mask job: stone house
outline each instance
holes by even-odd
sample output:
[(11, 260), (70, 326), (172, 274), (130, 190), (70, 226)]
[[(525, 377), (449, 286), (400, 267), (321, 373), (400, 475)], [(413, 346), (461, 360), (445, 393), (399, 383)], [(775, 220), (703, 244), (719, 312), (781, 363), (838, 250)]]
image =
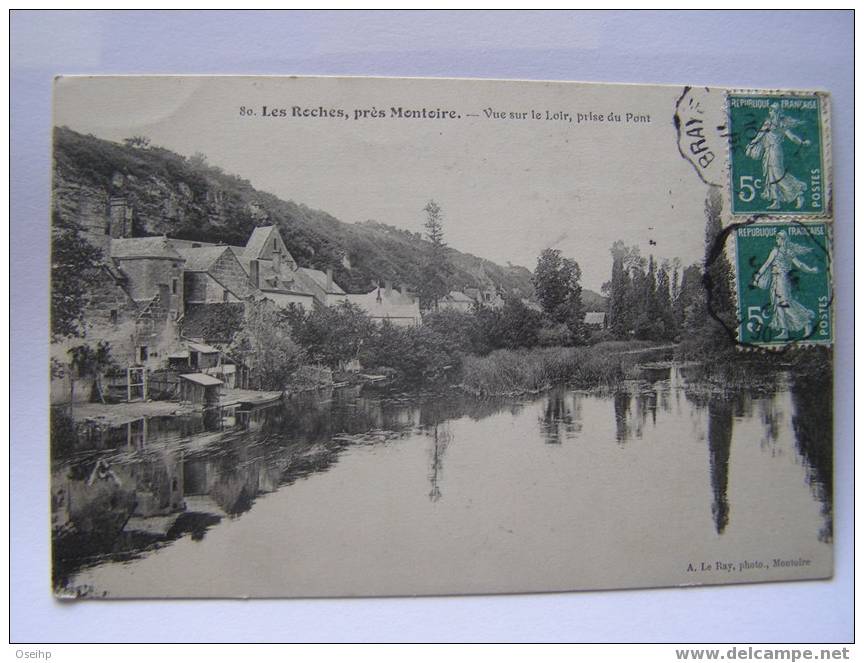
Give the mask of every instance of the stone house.
[(194, 304), (234, 303), (246, 301), (250, 296), (261, 295), (251, 284), (247, 274), (231, 249), (224, 245), (192, 246), (181, 246), (174, 240), (170, 240), (177, 251), (185, 260), (183, 273), (184, 285), (184, 299), (186, 308)]
[(315, 297), (310, 289), (309, 284), (303, 276), (298, 274), (298, 266), (288, 250), (276, 226), (263, 226), (255, 228), (245, 247), (230, 247), (248, 276), (251, 285), (259, 291), (263, 297), (269, 299), (281, 307), (286, 307), (293, 304), (308, 310), (315, 306)]
[(348, 302), (355, 304), (369, 316), (375, 322), (382, 323), (386, 320), (395, 325), (408, 327), (419, 326), (422, 320), (418, 300), (406, 292), (394, 289), (388, 281), (384, 288), (379, 287), (367, 294), (349, 294), (345, 296)]
[[(307, 310), (347, 300), (344, 291), (332, 281), (332, 273), (297, 266), (275, 225), (255, 228), (244, 248), (163, 237), (131, 237), (133, 213), (122, 194), (69, 191), (69, 198), (75, 203), (63, 212), (77, 217), (91, 243), (103, 249), (105, 259), (101, 269), (87, 281), (89, 290), (85, 299), (85, 336), (52, 343), (51, 357), (69, 369), (71, 347), (103, 341), (110, 343), (112, 359), (122, 368), (136, 367), (155, 370), (189, 356), (188, 340), (207, 343), (217, 341), (211, 329), (202, 334), (203, 327), (211, 327), (213, 319), (229, 318), (232, 324), (218, 333), (218, 345), (226, 348), (244, 319), (239, 310), (251, 299), (267, 298), (278, 306), (297, 305)], [(70, 370), (66, 370), (63, 377), (52, 381), (52, 402), (69, 402), (74, 394), (80, 398), (89, 397), (93, 382), (76, 389)]]
[(589, 311), (585, 313), (584, 322), (585, 327), (593, 329), (606, 329), (608, 325), (607, 322), (607, 316), (606, 312), (600, 311)]
[(348, 301), (345, 291), (339, 285), (334, 282), (332, 269), (327, 269), (326, 272), (310, 268), (304, 268), (302, 267), (297, 270), (301, 277), (305, 277), (305, 284), (312, 293), (315, 298), (316, 304), (324, 306), (333, 306)]
[(504, 299), (495, 287), (491, 286), (481, 287), (482, 288), (474, 287), (465, 288), (463, 292), (479, 305), (495, 308), (498, 308), (504, 305)]
[(469, 312), (474, 304), (474, 300), (462, 291), (450, 291), (445, 297), (440, 300), (438, 306), (440, 310), (454, 310), (462, 312)]
[[(110, 242), (110, 259), (114, 267), (123, 277), (124, 288), (134, 302), (138, 310), (136, 321), (136, 333), (131, 347), (118, 348), (130, 364), (154, 368), (165, 365), (168, 353), (179, 349), (180, 343), (177, 322), (184, 312), (184, 258), (175, 251), (165, 237), (117, 238)], [(102, 339), (105, 335), (101, 333), (95, 337)]]

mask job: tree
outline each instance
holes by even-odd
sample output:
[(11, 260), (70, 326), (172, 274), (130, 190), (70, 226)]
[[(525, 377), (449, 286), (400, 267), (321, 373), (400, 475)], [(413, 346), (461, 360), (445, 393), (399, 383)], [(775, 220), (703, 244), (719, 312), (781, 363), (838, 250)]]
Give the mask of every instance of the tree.
[(489, 347), (493, 349), (513, 349), (534, 347), (538, 344), (540, 331), (543, 325), (543, 317), (541, 313), (528, 307), (517, 298), (509, 298), (501, 308), (483, 307), (478, 308), (475, 313), (478, 319), (484, 337)]
[(437, 382), (455, 370), (458, 359), (444, 337), (434, 330), (424, 325), (417, 327), (398, 327), (386, 319), (374, 332), (362, 348), (360, 354), (361, 364), (372, 369), (385, 368), (392, 369), (400, 382), (411, 384), (431, 384)]
[(250, 377), (254, 388), (265, 390), (284, 390), (292, 373), (301, 365), (304, 355), (299, 345), (293, 340), (287, 318), (269, 300), (263, 299), (248, 303), (243, 326), (236, 336), (229, 354), (235, 354), (242, 357), (250, 369)]
[(101, 268), (104, 253), (84, 238), (78, 225), (64, 219), (55, 211), (53, 217), (51, 255), (51, 332), (53, 340), (68, 337), (82, 337), (85, 331), (85, 308), (88, 297), (88, 282), (95, 271)]
[(671, 266), (668, 260), (664, 260), (661, 264), (657, 272), (656, 303), (657, 314), (662, 324), (659, 340), (672, 340), (675, 336), (677, 332), (677, 327), (672, 310), (672, 302), (670, 288), (670, 274)]
[(342, 302), (336, 306), (318, 308), (299, 318), (295, 314), (291, 323), (294, 338), (304, 348), (311, 359), (338, 370), (351, 360), (356, 359), (361, 348), (373, 332), (374, 324), (370, 319), (357, 305), (346, 302)]
[(675, 302), (674, 312), (679, 326), (690, 332), (695, 332), (698, 336), (699, 330), (705, 323), (705, 292), (702, 280), (702, 270), (699, 264), (693, 264), (683, 270), (679, 296)]
[(439, 301), (449, 293), (449, 280), (452, 270), (446, 252), (446, 245), (444, 241), (443, 218), (443, 213), (440, 207), (434, 200), (430, 200), (423, 209), (426, 214), (426, 220), (424, 224), (429, 245), (421, 273), (421, 283), (419, 291), (421, 308), (437, 310)]
[(584, 310), (582, 304), (581, 271), (576, 261), (562, 257), (558, 249), (545, 249), (539, 257), (532, 279), (537, 297), (546, 316), (554, 322), (566, 325), (571, 332), (574, 342), (582, 342), (584, 335)]
[(145, 136), (141, 135), (136, 135), (129, 138), (124, 139), (123, 142), (127, 147), (138, 149), (149, 149), (151, 142), (149, 138)]
[(443, 338), (447, 346), (453, 353), (474, 354), (483, 355), (488, 353), (489, 348), (485, 338), (477, 315), (470, 312), (464, 312), (451, 309), (444, 309), (423, 316), (423, 326), (436, 332)]
[(675, 257), (672, 262), (671, 295), (671, 299), (673, 303), (678, 299), (680, 292), (680, 273), (682, 264), (680, 258)]
[(625, 265), (625, 260), (628, 250), (621, 240), (614, 242), (610, 250), (612, 257), (612, 273), (610, 281), (605, 285), (606, 293), (609, 298), (609, 324), (614, 336), (620, 339), (626, 337), (631, 328), (628, 312), (627, 301), (630, 284), (630, 277)]
[[(719, 188), (715, 186), (710, 188), (705, 200), (705, 215), (706, 219), (705, 234), (704, 281), (711, 311), (730, 329), (735, 327), (736, 316), (732, 288), (732, 268), (723, 248), (717, 241), (722, 232), (722, 199)], [(712, 327), (718, 327), (716, 321), (712, 320)], [(711, 317), (706, 315), (706, 322)]]

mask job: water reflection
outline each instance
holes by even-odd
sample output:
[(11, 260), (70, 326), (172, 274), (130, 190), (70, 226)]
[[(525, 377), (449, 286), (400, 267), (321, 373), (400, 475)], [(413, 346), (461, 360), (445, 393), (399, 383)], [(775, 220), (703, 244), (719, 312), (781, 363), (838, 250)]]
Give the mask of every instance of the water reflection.
[(796, 449), (802, 459), (807, 470), (807, 479), (815, 496), (821, 503), (824, 523), (819, 535), (820, 540), (830, 542), (833, 538), (833, 428), (832, 385), (830, 376), (821, 376), (821, 379), (793, 380), (790, 389), (794, 412), (792, 422), (796, 440)]
[(546, 398), (543, 416), (540, 420), (540, 428), (542, 437), (547, 444), (561, 444), (564, 440), (576, 438), (582, 429), (582, 413), (580, 395), (568, 391), (562, 388), (553, 390)]
[(436, 502), (441, 499), (442, 495), (440, 486), (443, 470), (443, 457), (452, 439), (448, 426), (436, 423), (431, 428), (429, 434), (432, 439), (433, 443), (431, 454), (431, 463), (430, 480), (431, 488), (429, 494), (430, 501)]
[(708, 405), (708, 442), (710, 475), (713, 498), (711, 508), (715, 529), (718, 534), (723, 534), (729, 522), (729, 516), (730, 510), (728, 496), (729, 463), (733, 429), (733, 409), (732, 404), (729, 400), (714, 396), (710, 399)]
[[(652, 366), (614, 392), (603, 395), (560, 388), (530, 399), (477, 399), (453, 395), (438, 397), (383, 394), (357, 388), (312, 393), (260, 410), (227, 409), (185, 416), (139, 419), (111, 429), (81, 429), (63, 442), (64, 454), (55, 455), (52, 486), (55, 585), (62, 587), (82, 569), (143, 557), (184, 537), (206, 547), (210, 530), (229, 520), (253, 518), (259, 496), (280, 492), (301, 479), (328, 472), (354, 448), (385, 449), (420, 438), (424, 452), (419, 464), (426, 478), (421, 495), (426, 504), (445, 514), (448, 503), (470, 494), (480, 471), (487, 480), (501, 480), (505, 494), (530, 499), (541, 483), (560, 472), (575, 496), (580, 484), (569, 479), (600, 457), (605, 458), (599, 472), (611, 486), (620, 479), (622, 509), (632, 488), (627, 462), (660, 463), (643, 474), (647, 488), (700, 480), (708, 492), (702, 508), (707, 528), (727, 539), (733, 528), (734, 505), (743, 498), (732, 490), (733, 479), (760, 455), (774, 463), (795, 455), (806, 470), (806, 481), (819, 505), (823, 524), (816, 535), (821, 542), (832, 540), (832, 448), (830, 376), (824, 381), (776, 382), (776, 389), (728, 393), (705, 381), (691, 378), (683, 367)], [(530, 490), (521, 494), (512, 475), (514, 458), (501, 451), (512, 438)], [(687, 467), (687, 477), (664, 477), (662, 467)], [(698, 445), (697, 466), (681, 465), (694, 443)], [(676, 508), (674, 499), (654, 503), (657, 513)], [(265, 523), (257, 534), (261, 537), (273, 536), (274, 521)], [(563, 508), (558, 529), (576, 518)], [(339, 490), (365, 490), (344, 478)], [(415, 470), (408, 465), (389, 470), (408, 475)], [(556, 523), (554, 509), (538, 520)], [(602, 506), (614, 512), (615, 495)], [(326, 527), (329, 514), (321, 513), (321, 527)], [(484, 452), (465, 463), (465, 454)], [(423, 527), (422, 515), (416, 516), (416, 527)], [(519, 528), (509, 526), (500, 530), (512, 533)], [(445, 463), (449, 488), (444, 490)], [(536, 447), (548, 450), (537, 458)], [(605, 446), (617, 452), (606, 457)]]

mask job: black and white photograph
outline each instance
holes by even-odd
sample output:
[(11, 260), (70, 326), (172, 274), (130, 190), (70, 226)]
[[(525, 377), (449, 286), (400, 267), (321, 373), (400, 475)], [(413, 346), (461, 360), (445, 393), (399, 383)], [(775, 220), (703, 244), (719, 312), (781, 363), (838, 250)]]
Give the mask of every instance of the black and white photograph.
[(268, 76), (59, 76), (54, 83), (51, 191), (50, 408), (51, 588), (58, 599), (347, 597), (484, 594), (685, 586), (831, 578), (833, 571), (833, 210), (830, 95), (820, 90), (767, 90), (495, 80)]

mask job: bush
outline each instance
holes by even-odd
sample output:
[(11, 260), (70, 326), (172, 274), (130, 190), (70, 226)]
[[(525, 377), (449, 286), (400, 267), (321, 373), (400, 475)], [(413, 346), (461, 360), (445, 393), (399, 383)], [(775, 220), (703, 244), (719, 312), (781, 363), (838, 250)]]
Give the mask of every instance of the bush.
[(542, 347), (559, 347), (572, 345), (573, 338), (569, 327), (564, 323), (553, 323), (547, 320), (538, 332), (538, 344)]
[(433, 329), (425, 326), (417, 327), (398, 327), (386, 321), (369, 338), (360, 351), (360, 361), (365, 366), (387, 367), (394, 370), (398, 382), (415, 385), (423, 383), (432, 384), (439, 382), (458, 367), (460, 363), (459, 352), (450, 348), (445, 338)]
[(528, 307), (518, 299), (509, 299), (502, 308), (488, 308), (484, 307), (477, 310), (475, 314), (478, 318), (479, 324), (486, 342), (491, 349), (506, 349), (529, 348), (537, 345), (540, 331), (543, 324), (543, 317), (541, 313)]
[(356, 358), (361, 347), (374, 332), (374, 325), (366, 314), (356, 305), (344, 302), (336, 306), (317, 308), (306, 314), (296, 310), (286, 312), (286, 319), (291, 328), (293, 338), (303, 347), (310, 358), (338, 371), (350, 361)]
[(424, 316), (423, 325), (440, 335), (452, 352), (483, 355), (489, 352), (489, 345), (484, 335), (478, 316), (472, 313), (453, 310), (442, 310)]

